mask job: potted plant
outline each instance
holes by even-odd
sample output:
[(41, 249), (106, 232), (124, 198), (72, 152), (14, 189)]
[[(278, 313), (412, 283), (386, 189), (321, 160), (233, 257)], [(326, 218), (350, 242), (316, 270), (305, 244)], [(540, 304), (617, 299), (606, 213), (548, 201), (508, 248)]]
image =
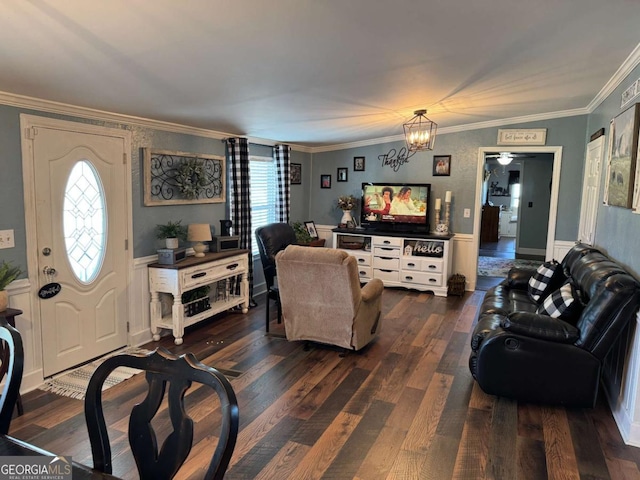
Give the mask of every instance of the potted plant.
[(187, 227), (181, 225), (181, 220), (176, 222), (170, 221), (166, 224), (157, 224), (156, 231), (157, 238), (166, 240), (166, 248), (178, 248), (180, 239), (184, 241), (187, 239)]
[(6, 310), (8, 303), (8, 292), (4, 289), (23, 272), (19, 267), (12, 267), (8, 262), (2, 261), (0, 264), (0, 311)]

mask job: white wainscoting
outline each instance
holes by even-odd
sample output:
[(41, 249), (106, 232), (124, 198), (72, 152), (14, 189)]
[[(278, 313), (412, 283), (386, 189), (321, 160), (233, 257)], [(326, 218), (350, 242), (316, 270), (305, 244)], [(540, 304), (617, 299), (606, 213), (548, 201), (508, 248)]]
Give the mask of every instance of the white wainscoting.
[[(21, 385), (21, 392), (27, 392), (35, 389), (43, 383), (41, 325), (35, 321), (33, 313), (35, 306), (32, 299), (31, 285), (28, 279), (21, 279), (11, 283), (7, 289), (9, 296), (9, 307), (19, 309), (24, 312), (15, 318), (16, 327), (21, 334), (23, 343), (24, 357), (24, 362), (23, 379)], [(36, 295), (35, 291), (32, 295)]]
[(603, 384), (607, 399), (624, 442), (629, 445), (640, 447), (640, 396), (638, 392), (640, 385), (640, 314), (637, 314), (634, 322), (622, 334), (621, 340), (607, 358), (603, 371)]

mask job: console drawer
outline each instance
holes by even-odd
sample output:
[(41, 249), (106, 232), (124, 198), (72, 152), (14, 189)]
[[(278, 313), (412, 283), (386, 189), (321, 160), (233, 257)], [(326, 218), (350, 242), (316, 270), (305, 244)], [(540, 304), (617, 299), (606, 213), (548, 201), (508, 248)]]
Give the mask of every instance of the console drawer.
[(415, 272), (412, 271), (406, 272), (404, 270), (400, 276), (400, 280), (405, 283), (425, 285), (430, 285), (436, 287), (442, 286), (442, 274), (433, 273)]
[(347, 254), (348, 253), (356, 259), (356, 263), (360, 266), (370, 266), (371, 264), (371, 253), (363, 254), (354, 253), (347, 250)]
[(380, 279), (384, 282), (386, 281), (395, 282), (399, 282), (399, 271), (395, 270), (384, 270), (375, 268), (374, 271), (374, 277)]
[(400, 249), (397, 247), (383, 247), (375, 246), (373, 252), (374, 256), (389, 257), (400, 258)]
[(399, 264), (400, 266), (399, 258), (387, 257), (379, 257), (375, 256), (373, 260), (373, 267), (375, 268), (391, 270), (399, 270)]
[(362, 280), (370, 280), (372, 277), (372, 268), (368, 266), (358, 266), (358, 270), (359, 278)]
[(201, 266), (197, 266), (179, 271), (181, 283), (184, 291), (212, 283), (215, 279), (227, 276), (231, 273), (238, 273), (236, 274), (246, 273), (245, 262), (240, 261), (236, 258), (225, 262), (221, 262), (215, 265), (205, 264)]
[(438, 273), (442, 273), (444, 264), (444, 260), (440, 259), (422, 258), (422, 259), (414, 257), (405, 257), (402, 261), (402, 270), (416, 271)]
[(399, 247), (398, 248), (402, 246), (402, 238), (398, 237), (378, 237), (374, 236), (372, 240), (373, 246)]

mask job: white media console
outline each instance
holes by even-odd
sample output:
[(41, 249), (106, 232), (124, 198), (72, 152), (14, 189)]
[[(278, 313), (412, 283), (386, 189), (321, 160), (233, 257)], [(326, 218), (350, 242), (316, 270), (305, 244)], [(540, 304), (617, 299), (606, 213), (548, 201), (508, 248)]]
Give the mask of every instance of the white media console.
[(365, 230), (337, 228), (333, 230), (333, 248), (342, 249), (356, 258), (359, 268), (359, 274), (362, 281), (378, 278), (382, 280), (385, 286), (405, 287), (423, 291), (431, 291), (437, 296), (447, 296), (447, 282), (452, 270), (452, 235), (433, 235), (422, 233), (396, 232), (372, 232)]

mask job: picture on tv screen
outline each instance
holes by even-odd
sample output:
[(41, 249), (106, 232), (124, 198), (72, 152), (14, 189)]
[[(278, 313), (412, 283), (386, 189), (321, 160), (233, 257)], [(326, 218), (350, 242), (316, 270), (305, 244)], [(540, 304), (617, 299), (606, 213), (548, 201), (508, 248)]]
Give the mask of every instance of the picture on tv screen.
[(428, 206), (430, 185), (400, 184), (363, 184), (363, 222), (379, 222), (425, 224), (428, 210)]

